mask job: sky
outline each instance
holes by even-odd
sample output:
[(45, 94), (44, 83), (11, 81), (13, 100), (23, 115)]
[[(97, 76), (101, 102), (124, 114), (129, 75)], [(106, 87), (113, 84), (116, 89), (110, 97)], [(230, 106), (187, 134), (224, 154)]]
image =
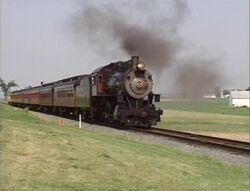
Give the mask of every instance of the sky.
[[(89, 0), (0, 0), (0, 76), (6, 81), (14, 80), (18, 83), (20, 88), (39, 85), (41, 81), (45, 83), (76, 75), (91, 73), (96, 68), (115, 61), (131, 59), (126, 55), (118, 52), (116, 56), (112, 55), (100, 54), (87, 43), (75, 37), (71, 29), (71, 24), (72, 20), (81, 10), (82, 2), (92, 2)], [(223, 67), (223, 72), (228, 77), (219, 85), (224, 88), (233, 89), (247, 88), (249, 85), (249, 0), (188, 0), (188, 14), (180, 28), (179, 32), (185, 44), (191, 45), (193, 51), (199, 54), (205, 54), (218, 56)], [(119, 3), (130, 3), (134, 0), (118, 0), (112, 2)], [(106, 1), (101, 1), (95, 0), (96, 4)], [(158, 0), (162, 3), (170, 0)], [(163, 11), (158, 11), (162, 14), (168, 14)], [(112, 0), (106, 0), (109, 4)], [(163, 74), (161, 79), (165, 79)]]

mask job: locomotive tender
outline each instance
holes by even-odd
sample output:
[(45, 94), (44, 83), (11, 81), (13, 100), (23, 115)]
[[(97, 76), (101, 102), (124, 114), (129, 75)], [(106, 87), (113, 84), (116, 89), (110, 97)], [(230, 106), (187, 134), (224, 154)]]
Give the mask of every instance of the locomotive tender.
[(153, 85), (152, 76), (145, 66), (143, 62), (140, 62), (138, 56), (133, 56), (131, 60), (124, 62), (121, 61), (109, 64), (99, 68), (89, 75), (80, 75), (50, 83), (45, 84), (41, 83), (41, 86), (34, 87), (22, 90), (12, 92), (9, 97), (9, 104), (15, 106), (25, 107), (46, 112), (52, 112), (62, 114), (73, 115), (78, 116), (80, 113), (85, 121), (96, 122), (101, 122), (107, 124), (115, 124), (116, 126), (125, 128), (130, 126), (143, 127), (150, 127), (160, 121), (160, 116), (164, 112), (154, 106), (153, 102), (160, 102), (160, 94), (153, 94), (152, 89)]

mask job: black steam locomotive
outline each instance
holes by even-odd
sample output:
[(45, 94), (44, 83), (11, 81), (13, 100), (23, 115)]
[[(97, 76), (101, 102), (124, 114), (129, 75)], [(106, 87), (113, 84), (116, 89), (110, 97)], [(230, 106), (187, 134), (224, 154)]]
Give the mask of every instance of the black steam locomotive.
[(152, 90), (153, 84), (152, 76), (149, 71), (145, 69), (144, 63), (139, 61), (139, 56), (133, 56), (131, 60), (124, 62), (121, 61), (109, 64), (99, 68), (89, 75), (80, 75), (50, 83), (42, 84), (39, 86), (12, 92), (9, 97), (9, 104), (17, 106), (26, 107), (37, 110), (48, 111), (61, 114), (73, 115), (78, 116), (80, 113), (85, 121), (98, 122), (115, 125), (123, 128), (131, 126), (142, 127), (150, 127), (160, 121), (160, 115), (162, 115), (163, 111), (156, 108), (153, 102), (160, 102), (160, 94), (153, 94)]

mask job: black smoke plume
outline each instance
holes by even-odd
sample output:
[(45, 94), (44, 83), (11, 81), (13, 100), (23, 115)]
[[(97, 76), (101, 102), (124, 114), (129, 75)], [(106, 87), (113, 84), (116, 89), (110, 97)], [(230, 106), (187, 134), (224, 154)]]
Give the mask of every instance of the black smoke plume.
[[(179, 24), (184, 21), (185, 10), (187, 6), (185, 1), (175, 0), (172, 4), (168, 3), (163, 3), (166, 8), (171, 5), (174, 9), (174, 15), (170, 18), (150, 13), (146, 11), (147, 9), (152, 11), (152, 7), (156, 9), (154, 12), (156, 12), (158, 6), (157, 1), (147, 0), (142, 1), (135, 1), (134, 7), (132, 9), (129, 2), (127, 6), (125, 4), (117, 5), (114, 0), (114, 4), (104, 5), (100, 7), (92, 5), (88, 5), (84, 4), (82, 11), (74, 20), (73, 23), (74, 31), (86, 37), (85, 40), (87, 39), (99, 52), (109, 50), (108, 46), (112, 46), (112, 44), (118, 44), (118, 48), (129, 56), (134, 55), (139, 55), (153, 70), (160, 71), (164, 68), (170, 66), (178, 48), (181, 44), (176, 33)], [(131, 16), (128, 16), (132, 13), (135, 13)], [(114, 53), (114, 50), (109, 51)]]
[[(95, 49), (98, 54), (103, 54), (114, 55), (121, 52), (128, 56), (137, 55), (141, 57), (148, 67), (156, 73), (163, 74), (162, 70), (169, 70), (173, 67), (176, 74), (173, 80), (175, 85), (174, 88), (176, 92), (192, 96), (194, 94), (189, 92), (206, 91), (219, 83), (220, 75), (215, 64), (213, 65), (210, 60), (198, 59), (203, 62), (198, 64), (195, 58), (195, 65), (191, 58), (186, 64), (181, 63), (178, 56), (179, 52), (185, 50), (183, 46), (181, 37), (178, 33), (179, 28), (188, 16), (189, 11), (187, 1), (183, 0), (162, 1), (158, 0), (138, 0), (136, 1), (107, 1), (110, 3), (100, 3), (103, 1), (84, 1), (81, 12), (73, 20), (72, 24), (74, 32), (80, 35), (91, 47)], [(213, 66), (213, 70), (208, 68)], [(161, 84), (163, 86), (165, 82)]]

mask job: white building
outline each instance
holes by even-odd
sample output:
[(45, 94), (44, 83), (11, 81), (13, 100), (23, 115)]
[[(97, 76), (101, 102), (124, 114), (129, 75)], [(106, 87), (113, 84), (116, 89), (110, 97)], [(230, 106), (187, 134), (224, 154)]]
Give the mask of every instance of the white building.
[(230, 94), (230, 105), (233, 107), (250, 107), (250, 91), (231, 91)]

